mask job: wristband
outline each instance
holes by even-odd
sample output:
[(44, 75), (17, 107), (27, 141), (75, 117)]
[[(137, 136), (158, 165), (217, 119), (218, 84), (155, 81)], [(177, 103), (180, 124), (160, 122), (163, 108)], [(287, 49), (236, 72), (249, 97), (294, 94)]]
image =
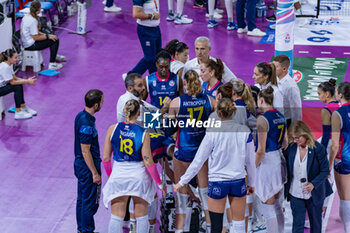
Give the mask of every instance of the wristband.
[(151, 20), (154, 20), (155, 16), (155, 14), (153, 12), (151, 15)]

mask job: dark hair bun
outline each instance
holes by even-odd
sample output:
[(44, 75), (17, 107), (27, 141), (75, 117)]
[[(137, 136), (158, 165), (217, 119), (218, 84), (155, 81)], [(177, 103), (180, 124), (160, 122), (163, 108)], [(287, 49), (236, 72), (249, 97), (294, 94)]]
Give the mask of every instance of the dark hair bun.
[(335, 87), (336, 85), (336, 80), (332, 78), (327, 82), (332, 86)]
[(274, 90), (272, 87), (273, 86), (270, 86), (266, 89), (266, 93), (269, 94), (273, 94)]

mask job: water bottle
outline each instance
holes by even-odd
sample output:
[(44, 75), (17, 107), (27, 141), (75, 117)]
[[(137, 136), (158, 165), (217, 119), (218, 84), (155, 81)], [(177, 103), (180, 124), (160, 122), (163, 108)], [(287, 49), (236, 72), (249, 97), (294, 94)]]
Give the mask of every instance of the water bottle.
[(305, 190), (306, 185), (307, 187), (307, 183), (306, 180), (307, 182), (306, 178), (301, 178), (300, 181), (301, 183), (302, 193), (306, 195), (307, 194)]

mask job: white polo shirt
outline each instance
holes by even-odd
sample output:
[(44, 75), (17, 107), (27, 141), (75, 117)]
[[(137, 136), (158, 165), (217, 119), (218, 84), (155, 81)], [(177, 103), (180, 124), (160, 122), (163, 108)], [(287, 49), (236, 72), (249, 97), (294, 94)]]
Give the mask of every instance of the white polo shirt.
[(12, 65), (9, 65), (5, 62), (1, 62), (0, 65), (0, 87), (6, 86), (8, 82), (13, 79), (13, 75), (14, 73)]
[(283, 96), (283, 100), (284, 114), (286, 118), (287, 119), (291, 119), (291, 122), (297, 121), (301, 121), (302, 119), (302, 105), (299, 87), (298, 86), (295, 81), (291, 78), (289, 74), (288, 74), (280, 80), (279, 78), (278, 81), (278, 86), (281, 91)]
[(23, 18), (21, 24), (21, 38), (23, 45), (24, 48), (27, 48), (31, 46), (35, 43), (35, 41), (32, 36), (34, 35), (38, 35), (39, 34), (38, 27), (38, 21), (30, 14), (26, 14)]
[(280, 88), (276, 86), (271, 84), (271, 83), (266, 84), (268, 85), (263, 86), (259, 84), (255, 84), (255, 86), (256, 86), (261, 90), (267, 89), (270, 85), (274, 90), (273, 95), (274, 95), (273, 102), (273, 107), (279, 111), (283, 114), (284, 114), (283, 96), (283, 95)]
[[(141, 7), (143, 12), (146, 14), (159, 13), (159, 0), (133, 0), (133, 6), (136, 7)], [(137, 23), (140, 25), (148, 27), (156, 27), (159, 25), (160, 21), (159, 19), (157, 20), (151, 20), (149, 19), (145, 20), (137, 19)]]

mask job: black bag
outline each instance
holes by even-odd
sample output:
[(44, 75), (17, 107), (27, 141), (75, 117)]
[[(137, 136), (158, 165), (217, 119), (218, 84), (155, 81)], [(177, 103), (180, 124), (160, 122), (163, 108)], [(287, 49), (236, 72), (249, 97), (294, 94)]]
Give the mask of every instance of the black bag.
[(53, 34), (53, 32), (52, 28), (48, 25), (46, 17), (39, 17), (39, 18), (41, 25), (41, 29), (40, 31), (45, 34)]

